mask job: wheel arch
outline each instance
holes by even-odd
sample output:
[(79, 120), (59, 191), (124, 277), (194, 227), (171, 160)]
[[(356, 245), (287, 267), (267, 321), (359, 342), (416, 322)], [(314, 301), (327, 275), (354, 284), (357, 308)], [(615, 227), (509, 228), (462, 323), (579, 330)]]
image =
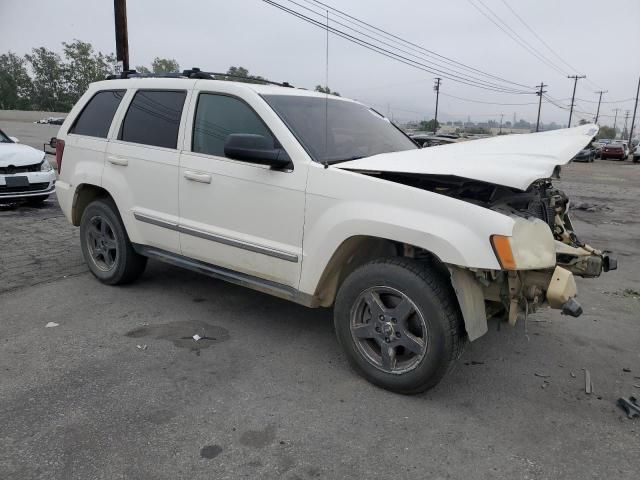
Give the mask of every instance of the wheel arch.
[(440, 273), (448, 275), (448, 271), (444, 263), (434, 254), (417, 246), (385, 238), (365, 235), (355, 235), (344, 240), (335, 251), (325, 266), (317, 284), (313, 296), (313, 305), (327, 307), (333, 305), (338, 289), (346, 277), (357, 268), (368, 262), (385, 257), (401, 257), (418, 258), (428, 263)]
[(405, 257), (417, 259), (436, 274), (445, 288), (449, 289), (462, 315), (465, 333), (470, 340), (474, 340), (488, 332), (487, 320), (482, 287), (469, 270), (445, 263), (434, 253), (417, 246), (384, 238), (358, 235), (344, 240), (334, 253), (324, 269), (311, 300), (311, 306), (320, 307), (332, 307), (339, 288), (347, 276), (359, 267), (371, 261), (386, 257)]
[(95, 184), (83, 183), (76, 188), (73, 199), (71, 217), (72, 224), (75, 226), (79, 226), (83, 214), (87, 206), (96, 199), (103, 198), (108, 198), (112, 200), (114, 199), (107, 190)]

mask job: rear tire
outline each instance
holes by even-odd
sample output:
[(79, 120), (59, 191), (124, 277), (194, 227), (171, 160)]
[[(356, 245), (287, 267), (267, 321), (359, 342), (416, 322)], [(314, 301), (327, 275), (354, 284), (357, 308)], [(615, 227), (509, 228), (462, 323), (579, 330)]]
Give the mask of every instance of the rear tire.
[(146, 266), (147, 258), (135, 252), (126, 231), (115, 204), (112, 199), (100, 199), (94, 201), (87, 206), (82, 216), (80, 226), (80, 236), (82, 252), (86, 263), (94, 276), (103, 283), (110, 285), (119, 285), (133, 282), (142, 274)]
[(348, 276), (341, 286), (337, 295), (334, 310), (334, 324), (338, 340), (343, 348), (352, 367), (370, 382), (383, 388), (402, 394), (416, 394), (434, 387), (448, 371), (453, 363), (462, 353), (465, 343), (462, 316), (448, 278), (427, 268), (424, 264), (406, 258), (391, 258), (379, 260), (363, 265)]

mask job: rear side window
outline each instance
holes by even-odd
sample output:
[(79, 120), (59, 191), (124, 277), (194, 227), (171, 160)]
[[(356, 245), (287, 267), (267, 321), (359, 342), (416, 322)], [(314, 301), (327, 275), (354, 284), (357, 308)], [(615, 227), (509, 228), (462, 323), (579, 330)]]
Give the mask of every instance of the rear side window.
[(224, 95), (203, 93), (199, 96), (194, 123), (192, 146), (192, 151), (207, 154), (224, 157), (224, 144), (228, 135), (236, 133), (257, 134), (273, 139), (274, 137), (255, 112), (244, 102), (236, 98)]
[(176, 148), (180, 120), (186, 95), (186, 91), (156, 91), (139, 90), (135, 95), (129, 107), (121, 127), (119, 139), (124, 141), (168, 148)]
[(69, 132), (76, 134), (102, 138), (106, 138), (112, 121), (116, 111), (125, 93), (125, 90), (111, 90), (109, 91), (101, 91), (95, 94), (89, 101), (76, 119)]

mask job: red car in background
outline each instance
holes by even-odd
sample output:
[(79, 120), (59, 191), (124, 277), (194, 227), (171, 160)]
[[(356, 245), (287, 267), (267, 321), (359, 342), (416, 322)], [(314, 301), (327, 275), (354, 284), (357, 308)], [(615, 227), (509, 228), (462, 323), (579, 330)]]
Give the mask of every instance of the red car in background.
[(603, 146), (601, 153), (601, 159), (606, 159), (611, 158), (621, 160), (626, 160), (627, 152), (624, 145), (620, 143), (611, 143)]

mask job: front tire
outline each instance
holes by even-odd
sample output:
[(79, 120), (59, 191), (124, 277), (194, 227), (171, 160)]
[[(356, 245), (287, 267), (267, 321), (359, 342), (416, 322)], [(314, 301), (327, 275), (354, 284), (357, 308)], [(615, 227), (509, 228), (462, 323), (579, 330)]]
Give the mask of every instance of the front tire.
[(457, 301), (447, 278), (443, 275), (429, 269), (423, 263), (403, 258), (391, 258), (379, 260), (363, 265), (348, 276), (341, 286), (337, 295), (334, 310), (334, 324), (338, 340), (345, 351), (350, 364), (364, 377), (373, 384), (398, 393), (413, 394), (422, 392), (435, 386), (447, 372), (452, 364), (462, 353), (464, 345), (463, 323)]
[(115, 204), (111, 199), (99, 199), (89, 204), (83, 213), (80, 226), (80, 235), (82, 252), (86, 263), (94, 276), (103, 283), (110, 285), (119, 285), (133, 282), (142, 274), (146, 266), (147, 258), (135, 252), (126, 231)]

